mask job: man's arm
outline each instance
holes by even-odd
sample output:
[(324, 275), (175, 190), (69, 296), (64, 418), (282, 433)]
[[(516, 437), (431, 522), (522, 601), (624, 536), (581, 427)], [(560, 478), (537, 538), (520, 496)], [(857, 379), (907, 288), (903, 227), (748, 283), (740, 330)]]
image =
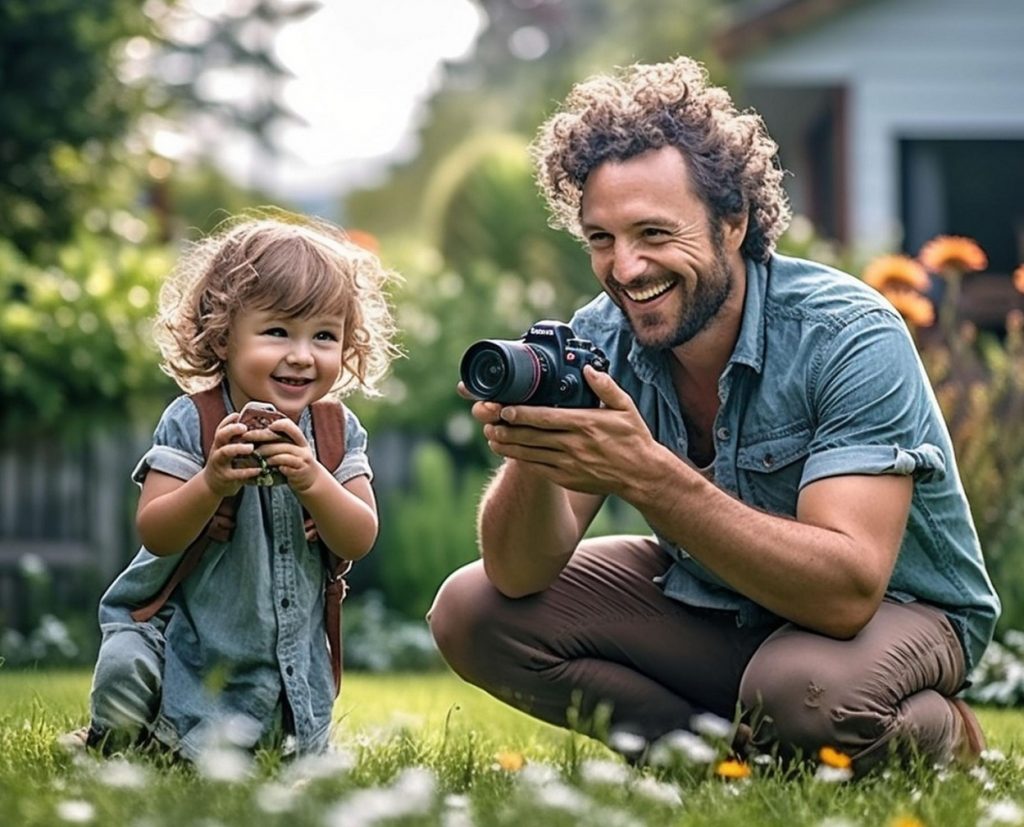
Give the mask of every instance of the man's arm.
[(848, 476), (823, 479), (808, 485), (801, 494), (795, 520), (759, 512), (715, 487), (652, 437), (630, 398), (609, 376), (586, 368), (585, 374), (606, 407), (574, 412), (519, 406), (503, 409), (504, 424), (492, 426), (490, 439), (493, 451), (516, 460), (551, 482), (571, 490), (618, 495), (638, 509), (662, 533), (739, 592), (781, 616), (810, 629), (838, 637), (851, 637), (871, 618), (883, 596), (898, 551), (908, 515), (913, 483), (909, 478), (893, 476)]
[(538, 592), (550, 585), (568, 561), (603, 501), (603, 497), (569, 491), (537, 474), (524, 465), (511, 460), (504, 463), (484, 494), (479, 513), (478, 534), (485, 571), (494, 586), (506, 596), (514, 598)]
[[(508, 460), (498, 470), (482, 496), (478, 517), (478, 539), (485, 571), (495, 587), (507, 597), (516, 598), (539, 592), (549, 586), (565, 566), (603, 502), (604, 497), (572, 491), (552, 482), (528, 464)], [(501, 453), (494, 439), (503, 408), (500, 403), (475, 401), (471, 409), (472, 414), (483, 426), (483, 433), (496, 453)], [(465, 399), (473, 399), (460, 381), (458, 389)]]
[(794, 623), (837, 638), (851, 638), (871, 619), (884, 595), (902, 540), (914, 485), (909, 476), (845, 476), (822, 479), (805, 487), (799, 496), (796, 520), (760, 512), (721, 491), (672, 457), (673, 462), (664, 462), (627, 496), (664, 536), (683, 547), (695, 559), (750, 599)]

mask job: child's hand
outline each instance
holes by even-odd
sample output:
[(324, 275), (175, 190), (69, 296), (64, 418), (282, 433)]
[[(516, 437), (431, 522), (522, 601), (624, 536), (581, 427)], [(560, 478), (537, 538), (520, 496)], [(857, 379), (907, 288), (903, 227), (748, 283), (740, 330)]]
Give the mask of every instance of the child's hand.
[(273, 422), (265, 429), (249, 431), (246, 438), (251, 439), (257, 444), (257, 449), (270, 467), (279, 470), (285, 477), (289, 485), (299, 495), (310, 489), (321, 472), (321, 467), (317, 460), (311, 447), (297, 424), (288, 417)]
[(234, 496), (247, 481), (257, 476), (260, 472), (260, 468), (234, 468), (233, 459), (254, 453), (255, 447), (251, 442), (234, 441), (247, 431), (246, 425), (238, 423), (239, 413), (230, 413), (218, 424), (208, 459), (203, 471), (207, 484), (214, 493), (222, 497)]

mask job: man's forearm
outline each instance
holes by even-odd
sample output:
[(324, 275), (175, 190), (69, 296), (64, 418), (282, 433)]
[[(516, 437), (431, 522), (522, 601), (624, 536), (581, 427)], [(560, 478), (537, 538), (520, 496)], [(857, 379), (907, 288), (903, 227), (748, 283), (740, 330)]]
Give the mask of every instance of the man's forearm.
[[(739, 592), (781, 616), (799, 624), (838, 637), (849, 637), (870, 618), (881, 598), (892, 567), (886, 542), (867, 543), (842, 530), (842, 526), (824, 526), (760, 512), (722, 491), (678, 460), (643, 480), (626, 496), (662, 535), (686, 550), (691, 556)], [(900, 484), (899, 478), (878, 482), (873, 485)]]
[(479, 512), (478, 533), (485, 570), (496, 588), (508, 597), (520, 597), (543, 590), (555, 579), (573, 553), (583, 531), (572, 508), (566, 490), (529, 471), (528, 466), (509, 459), (501, 467), (484, 494)]

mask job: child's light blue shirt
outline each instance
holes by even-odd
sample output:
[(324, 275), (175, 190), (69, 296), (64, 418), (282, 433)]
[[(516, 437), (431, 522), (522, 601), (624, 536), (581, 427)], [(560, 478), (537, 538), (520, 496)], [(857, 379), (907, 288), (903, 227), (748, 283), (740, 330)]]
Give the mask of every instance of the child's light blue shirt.
[[(912, 339), (902, 319), (878, 293), (851, 276), (809, 261), (774, 255), (767, 265), (747, 261), (747, 291), (738, 341), (718, 384), (720, 404), (714, 426), (716, 455), (712, 466), (714, 483), (755, 508), (794, 518), (799, 492), (808, 483), (830, 476), (891, 474), (912, 475), (915, 483), (908, 525), (886, 595), (893, 600), (924, 600), (946, 610), (964, 645), (968, 667), (976, 664), (992, 636), (1001, 606), (984, 567), (981, 550), (957, 469), (947, 428)], [(609, 355), (611, 375), (632, 398), (655, 438), (687, 462), (687, 433), (669, 371), (669, 351), (640, 347), (619, 308), (603, 294), (578, 311), (570, 322), (577, 336), (592, 340)], [(738, 593), (664, 537), (658, 539), (676, 562), (663, 579), (665, 594), (690, 605), (736, 611), (738, 624), (776, 621), (772, 614)]]
[[(301, 504), (287, 485), (268, 487), (244, 486), (232, 538), (228, 543), (210, 542), (197, 569), (181, 583), (150, 623), (134, 623), (129, 612), (158, 593), (182, 556), (157, 557), (143, 547), (101, 598), (99, 616), (104, 635), (130, 627), (147, 636), (165, 656), (161, 707), (154, 734), (160, 741), (194, 760), (207, 743), (213, 729), (234, 722), (234, 734), (250, 746), (269, 736), (281, 720), (284, 699), (289, 707), (298, 751), (318, 751), (326, 747), (335, 695), (324, 623), (325, 564), (318, 544), (306, 541)], [(151, 468), (186, 481), (204, 468), (198, 410), (190, 398), (182, 395), (167, 406), (155, 431), (153, 443), (132, 474), (140, 485)], [(346, 454), (334, 476), (342, 483), (361, 475), (373, 478), (366, 454), (367, 435), (356, 416), (346, 407)], [(299, 427), (313, 444), (309, 408), (300, 416)], [(227, 411), (234, 410), (225, 391)]]

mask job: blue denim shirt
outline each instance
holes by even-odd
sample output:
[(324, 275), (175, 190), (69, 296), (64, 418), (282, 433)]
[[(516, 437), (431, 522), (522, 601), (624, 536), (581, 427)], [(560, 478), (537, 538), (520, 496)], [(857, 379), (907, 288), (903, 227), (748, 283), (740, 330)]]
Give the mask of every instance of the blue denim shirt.
[[(755, 508), (793, 518), (801, 488), (819, 479), (841, 475), (911, 474), (915, 481), (908, 523), (886, 596), (899, 601), (922, 600), (945, 609), (960, 637), (970, 669), (991, 639), (1000, 604), (985, 569), (979, 543), (957, 469), (947, 428), (915, 347), (902, 319), (880, 295), (853, 277), (815, 263), (776, 255), (765, 265), (748, 261), (745, 303), (738, 341), (718, 384), (720, 405), (714, 426), (714, 481), (719, 487)], [(591, 340), (609, 355), (611, 375), (632, 398), (655, 438), (687, 462), (687, 434), (669, 370), (669, 351), (640, 347), (621, 311), (604, 294), (579, 310), (570, 323), (577, 335)], [(676, 561), (661, 581), (666, 595), (693, 606), (736, 611), (739, 625), (779, 621), (765, 609), (744, 597), (661, 535), (658, 541)]]
[[(228, 543), (211, 542), (196, 570), (176, 589), (160, 612), (149, 623), (135, 623), (128, 612), (157, 593), (178, 563), (181, 555), (159, 557), (142, 548), (101, 599), (99, 617), (104, 636), (130, 627), (147, 636), (156, 649), (165, 653), (161, 706), (154, 733), (160, 741), (194, 760), (215, 728), (229, 721), (245, 724), (236, 731), (251, 734), (252, 746), (272, 734), (280, 723), (282, 694), (286, 697), (293, 717), (296, 748), (301, 752), (322, 750), (327, 743), (335, 693), (324, 625), (325, 564), (318, 544), (305, 540), (302, 507), (288, 485), (269, 487), (244, 486), (233, 535)], [(168, 405), (155, 431), (153, 443), (132, 474), (140, 485), (150, 468), (186, 481), (203, 469), (198, 410), (189, 397), (181, 396)], [(334, 476), (342, 483), (360, 475), (373, 476), (366, 455), (366, 433), (354, 414), (346, 408), (346, 454)], [(300, 416), (299, 427), (313, 444), (309, 409)], [(227, 410), (233, 409), (225, 392)]]

